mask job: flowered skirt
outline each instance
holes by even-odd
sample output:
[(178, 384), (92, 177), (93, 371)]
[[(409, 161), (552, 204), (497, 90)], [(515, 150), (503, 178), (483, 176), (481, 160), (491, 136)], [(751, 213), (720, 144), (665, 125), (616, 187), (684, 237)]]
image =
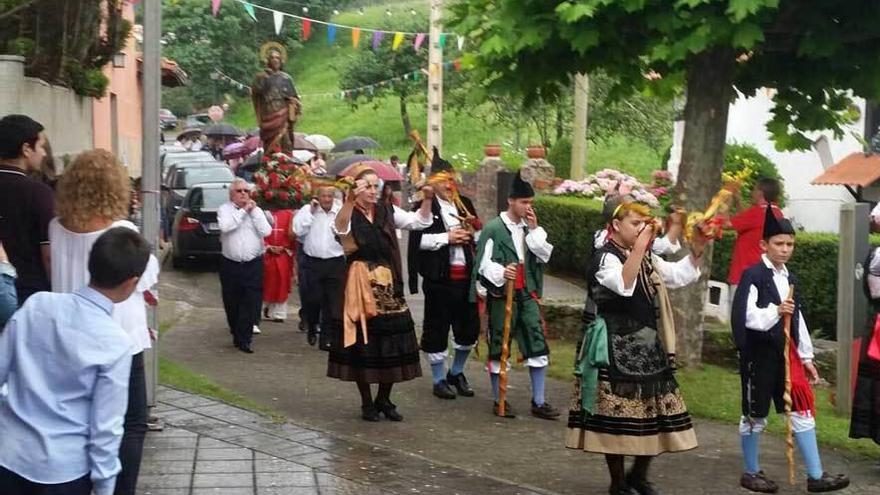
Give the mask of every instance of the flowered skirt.
[(697, 447), (696, 435), (668, 357), (662, 347), (656, 329), (644, 327), (634, 330), (614, 327), (609, 319), (609, 365), (599, 370), (595, 402), (591, 412), (585, 410), (582, 403), (580, 378), (576, 379), (570, 406), (566, 447), (595, 453), (654, 456), (667, 452), (686, 451)]
[[(336, 322), (330, 330), (330, 349), (327, 376), (345, 381), (356, 381), (370, 383), (395, 383), (409, 380), (422, 376), (419, 358), (420, 350), (415, 331), (415, 326), (410, 311), (402, 294), (398, 294), (389, 280), (371, 281), (373, 295), (379, 315), (367, 320), (366, 340), (362, 329), (358, 327), (356, 343), (347, 347), (343, 345), (344, 330), (342, 322)], [(371, 265), (371, 270), (375, 270), (375, 265)]]

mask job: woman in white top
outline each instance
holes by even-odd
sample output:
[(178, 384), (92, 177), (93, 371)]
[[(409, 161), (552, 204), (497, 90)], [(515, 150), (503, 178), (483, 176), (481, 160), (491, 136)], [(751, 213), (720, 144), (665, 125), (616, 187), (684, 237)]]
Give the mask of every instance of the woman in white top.
[[(58, 216), (50, 222), (49, 229), (52, 256), (51, 279), (53, 292), (73, 292), (89, 283), (88, 259), (93, 243), (108, 229), (121, 226), (137, 230), (136, 226), (127, 220), (130, 197), (130, 185), (127, 172), (112, 153), (99, 149), (81, 153), (65, 171), (59, 183), (56, 200)], [(129, 335), (133, 343), (128, 408), (125, 418), (123, 438), (119, 454), (122, 470), (117, 479), (115, 494), (134, 494), (141, 459), (147, 419), (143, 350), (152, 347), (147, 325), (144, 293), (158, 281), (159, 266), (155, 257), (151, 256), (146, 270), (140, 279), (136, 290), (129, 299), (114, 306), (113, 318)]]

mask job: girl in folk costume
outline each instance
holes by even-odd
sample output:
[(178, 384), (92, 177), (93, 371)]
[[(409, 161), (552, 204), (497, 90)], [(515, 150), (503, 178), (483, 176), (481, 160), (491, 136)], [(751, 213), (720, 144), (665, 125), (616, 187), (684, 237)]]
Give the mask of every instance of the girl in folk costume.
[[(760, 246), (763, 253), (759, 262), (745, 270), (735, 293), (731, 319), (734, 338), (739, 353), (742, 391), (742, 414), (739, 430), (745, 468), (740, 480), (741, 486), (754, 492), (775, 493), (779, 487), (766, 476), (759, 466), (759, 440), (767, 422), (771, 401), (775, 404), (777, 413), (784, 412), (786, 400), (790, 401), (790, 420), (794, 439), (804, 460), (807, 473), (807, 492), (824, 492), (842, 489), (849, 485), (849, 479), (843, 475), (830, 475), (823, 471), (816, 440), (815, 401), (810, 382), (819, 382), (819, 375), (813, 362), (813, 346), (802, 312), (797, 280), (785, 266), (795, 248), (795, 231), (788, 219), (777, 219), (769, 204), (765, 210), (763, 234)], [(790, 318), (790, 337), (785, 336), (784, 321), (786, 317)], [(786, 368), (790, 369), (790, 389), (786, 383)]]
[[(362, 419), (377, 422), (381, 412), (388, 420), (399, 421), (403, 419), (390, 399), (393, 384), (422, 376), (414, 323), (404, 297), (401, 258), (395, 229), (422, 230), (433, 224), (431, 209), (433, 190), (429, 185), (423, 188), (424, 198), (418, 212), (407, 212), (391, 204), (379, 202), (380, 180), (372, 168), (363, 164), (353, 171), (354, 186), (336, 217), (335, 229), (345, 252), (347, 264), (342, 327), (330, 328), (330, 350), (327, 375), (345, 381), (355, 381), (362, 399)], [(371, 390), (372, 383), (378, 383), (378, 391), (374, 401)]]
[[(872, 248), (870, 256), (864, 265), (866, 272), (864, 279), (864, 287), (866, 295), (876, 316), (872, 319), (873, 329), (864, 339), (859, 358), (858, 371), (853, 399), (851, 421), (849, 436), (853, 438), (870, 438), (880, 446), (880, 247)], [(880, 233), (880, 203), (871, 211), (871, 231)]]
[(263, 299), (264, 304), (263, 317), (278, 322), (283, 322), (287, 316), (287, 301), (291, 288), (291, 284), (294, 267), (295, 245), (292, 227), (292, 220), (295, 213), (292, 209), (276, 209), (270, 211), (274, 220), (271, 233), (263, 239), (267, 249), (264, 255)]
[[(699, 233), (694, 236), (691, 255), (675, 263), (667, 262), (651, 253), (651, 244), (659, 230), (645, 205), (631, 202), (618, 204), (608, 219), (610, 234), (606, 243), (596, 249), (588, 273), (588, 294), (596, 306), (594, 318), (587, 328), (576, 368), (575, 390), (570, 410), (566, 447), (605, 454), (611, 480), (610, 494), (645, 495), (659, 493), (647, 479), (648, 467), (653, 457), (662, 453), (683, 451), (696, 448), (697, 442), (690, 418), (674, 375), (675, 331), (667, 289), (684, 286), (699, 279), (699, 259), (707, 242)], [(633, 468), (626, 474), (624, 463), (625, 455), (636, 456)]]

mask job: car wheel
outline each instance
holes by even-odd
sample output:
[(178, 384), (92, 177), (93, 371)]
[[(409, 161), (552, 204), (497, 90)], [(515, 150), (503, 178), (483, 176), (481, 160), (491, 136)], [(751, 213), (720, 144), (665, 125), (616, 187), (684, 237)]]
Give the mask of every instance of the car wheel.
[(175, 269), (182, 269), (186, 267), (186, 262), (185, 258), (179, 256), (173, 255), (172, 256), (172, 267)]

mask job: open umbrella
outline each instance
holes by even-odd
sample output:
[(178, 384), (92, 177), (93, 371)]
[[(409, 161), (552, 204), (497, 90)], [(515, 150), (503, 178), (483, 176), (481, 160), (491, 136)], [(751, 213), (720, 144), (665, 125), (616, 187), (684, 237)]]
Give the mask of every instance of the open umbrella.
[(203, 130), (203, 134), (210, 137), (237, 137), (242, 135), (240, 130), (229, 124), (222, 123), (218, 124), (213, 124), (207, 127)]
[(253, 136), (243, 141), (232, 143), (225, 147), (223, 151), (223, 159), (229, 159), (240, 158), (250, 154), (261, 146), (261, 142), (259, 138)]
[(332, 152), (336, 153), (376, 148), (380, 146), (376, 141), (368, 137), (358, 136), (352, 136), (342, 140), (333, 147)]
[(331, 138), (324, 135), (316, 134), (305, 136), (305, 139), (309, 141), (315, 145), (320, 151), (328, 151), (334, 148), (335, 145)]
[(405, 179), (400, 174), (396, 169), (396, 168), (384, 162), (376, 160), (370, 160), (368, 161), (363, 161), (352, 164), (342, 171), (341, 176), (351, 175), (355, 168), (361, 165), (367, 165), (375, 170), (379, 178), (385, 181), (401, 181)]
[(327, 169), (328, 174), (335, 175), (341, 175), (343, 170), (355, 163), (361, 162), (378, 161), (378, 159), (374, 157), (365, 155), (352, 155), (341, 158), (335, 160)]
[(291, 152), (291, 156), (300, 161), (305, 163), (312, 159), (316, 155), (310, 151), (306, 150), (294, 150)]
[(303, 137), (297, 136), (295, 134), (293, 145), (293, 150), (305, 150), (317, 153), (318, 149), (313, 143), (308, 141)]
[(177, 140), (179, 141), (189, 137), (193, 137), (202, 134), (202, 129), (190, 127), (185, 129), (177, 136)]

